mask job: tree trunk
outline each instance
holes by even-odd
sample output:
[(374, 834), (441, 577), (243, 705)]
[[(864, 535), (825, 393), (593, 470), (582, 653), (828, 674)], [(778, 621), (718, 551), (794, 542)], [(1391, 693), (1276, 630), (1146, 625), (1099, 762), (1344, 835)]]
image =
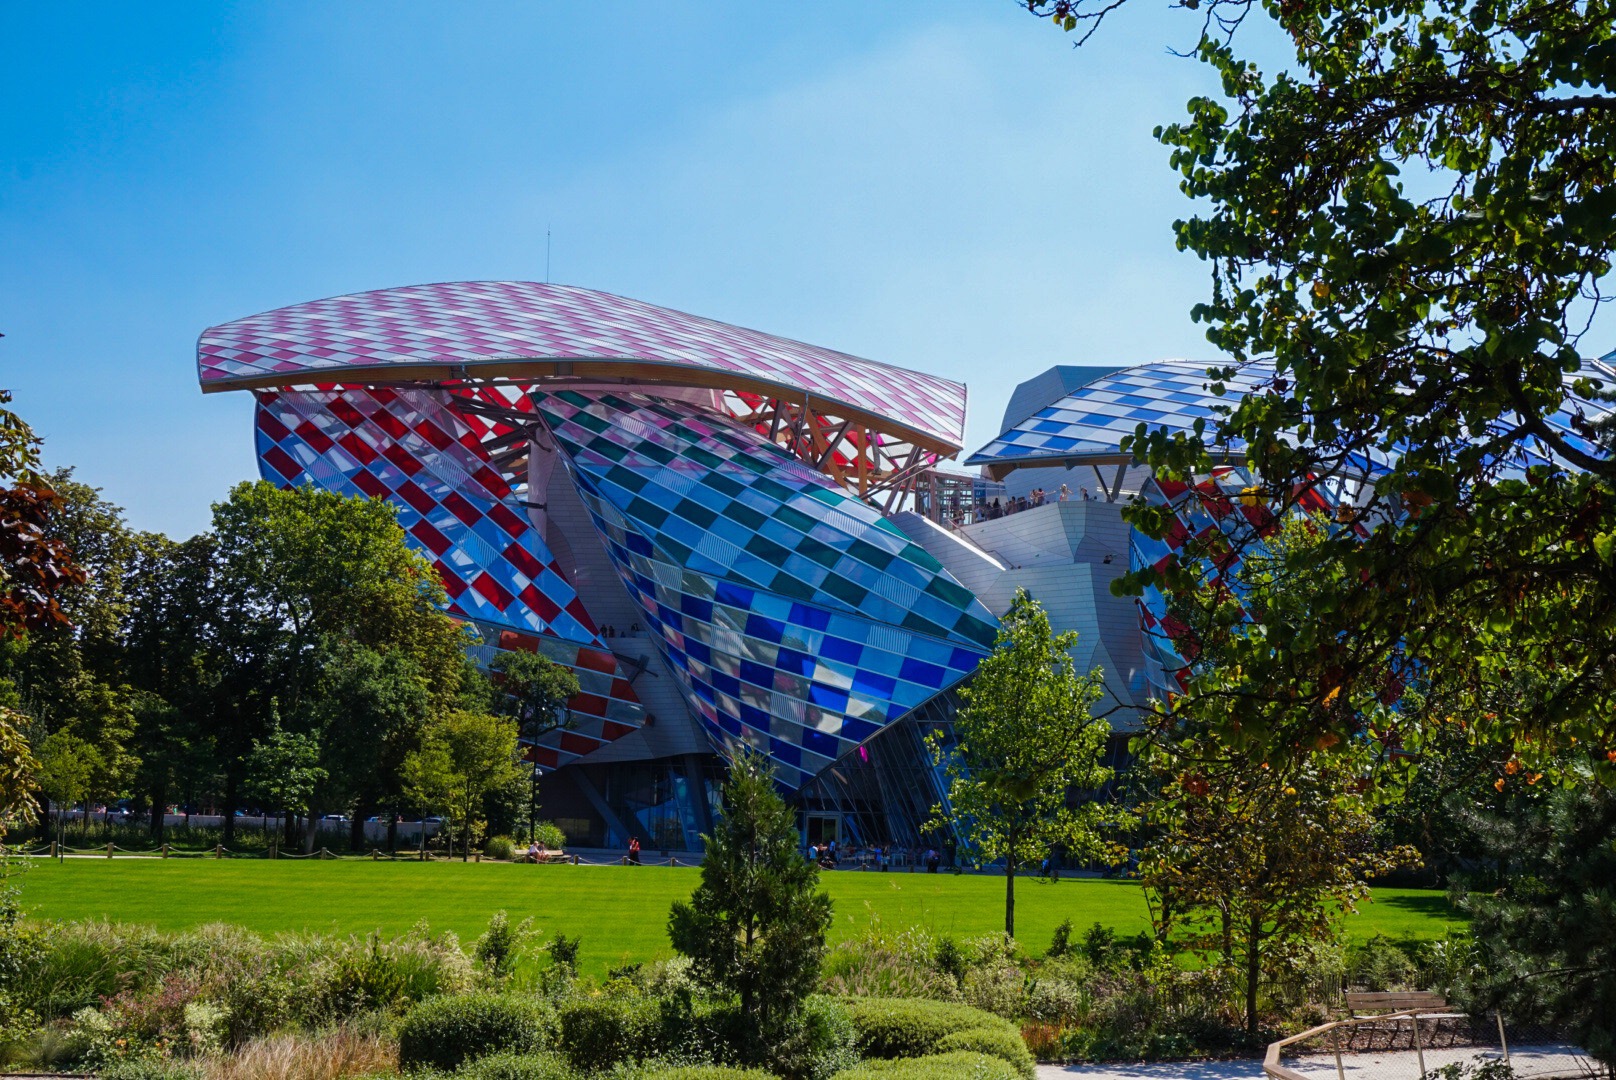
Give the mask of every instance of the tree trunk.
[(238, 787), (239, 779), (233, 772), (226, 775), (223, 810), (222, 845), (229, 846), (235, 842), (235, 814), (238, 804)]
[(1014, 939), (1014, 920), (1015, 902), (1014, 891), (1016, 863), (1013, 851), (1006, 856), (1006, 890), (1005, 913), (1005, 934), (1007, 938)]
[(1258, 1033), (1257, 1001), (1260, 970), (1260, 947), (1261, 915), (1253, 915), (1249, 922), (1246, 958), (1246, 1027), (1248, 1039), (1254, 1044)]
[(166, 787), (162, 785), (153, 785), (150, 794), (151, 809), (150, 828), (150, 835), (155, 842), (161, 843), (164, 836), (166, 812)]
[(369, 813), (369, 805), (362, 801), (354, 805), (350, 826), (349, 846), (352, 853), (359, 853), (363, 851), (366, 845), (365, 828), (365, 821)]

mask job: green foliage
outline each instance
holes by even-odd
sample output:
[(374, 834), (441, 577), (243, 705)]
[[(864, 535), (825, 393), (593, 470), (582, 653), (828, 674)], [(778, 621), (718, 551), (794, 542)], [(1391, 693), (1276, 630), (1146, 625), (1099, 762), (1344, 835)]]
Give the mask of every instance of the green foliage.
[(952, 724), (952, 746), (941, 733), (931, 739), (933, 754), (948, 775), (948, 802), (933, 809), (933, 828), (950, 828), (967, 841), (974, 858), (984, 861), (1006, 860), (1005, 934), (1014, 937), (1014, 886), (1016, 870), (1062, 847), (1074, 859), (1096, 858), (1108, 853), (1099, 832), (1110, 816), (1098, 802), (1069, 806), (1068, 792), (1096, 789), (1112, 774), (1099, 763), (1110, 727), (1090, 715), (1090, 707), (1104, 692), (1100, 670), (1078, 677), (1070, 652), (1078, 641), (1075, 631), (1054, 635), (1044, 610), (1021, 589), (1003, 618), (994, 651), (959, 690), (963, 705)]
[(966, 1051), (956, 1051), (922, 1058), (868, 1061), (836, 1074), (833, 1080), (1020, 1080), (1022, 1074), (1012, 1065), (998, 1057)]
[(529, 917), (513, 925), (503, 909), (491, 916), (487, 931), (478, 940), (474, 948), (474, 955), (489, 976), (497, 980), (504, 979), (511, 974), (523, 943), (532, 935), (532, 921)]
[(454, 1073), (461, 1080), (575, 1080), (576, 1075), (564, 1056), (553, 1052), (529, 1052), (507, 1050), (481, 1056), (465, 1063)]
[(517, 841), (508, 836), (492, 836), (485, 841), (482, 848), (482, 853), (485, 857), (501, 861), (509, 861), (514, 858), (518, 849)]
[(309, 735), (283, 730), (276, 727), (265, 741), (254, 740), (246, 762), (249, 794), (262, 800), (264, 805), (286, 814), (306, 815), (318, 785), (328, 778), (328, 772), (319, 766), (321, 755), (318, 741)]
[(1590, 784), (1558, 790), (1530, 813), (1512, 821), (1491, 821), (1490, 838), (1495, 859), (1507, 860), (1511, 871), (1498, 891), (1472, 893), (1462, 902), (1474, 915), (1471, 983), (1460, 995), (1474, 1007), (1494, 1007), (1521, 1021), (1548, 1021), (1563, 1027), (1571, 1039), (1608, 1068), (1616, 1064), (1616, 791)]
[(1062, 921), (1055, 929), (1050, 945), (1046, 951), (1046, 957), (1053, 958), (1061, 958), (1070, 955), (1072, 951), (1070, 939), (1073, 928), (1072, 921), (1068, 918)]
[(1246, 984), (1247, 1038), (1257, 1038), (1262, 979), (1287, 970), (1295, 950), (1335, 937), (1339, 920), (1368, 894), (1367, 879), (1419, 861), (1412, 848), (1379, 849), (1374, 842), (1375, 823), (1364, 795), (1367, 765), (1361, 747), (1272, 747), (1261, 761), (1252, 761), (1242, 719), (1260, 709), (1271, 721), (1310, 705), (1283, 702), (1285, 687), (1268, 686), (1255, 705), (1245, 696), (1253, 654), (1269, 650), (1274, 633), (1285, 633), (1327, 594), (1315, 573), (1294, 568), (1293, 557), (1317, 549), (1328, 535), (1328, 524), (1319, 518), (1291, 517), (1269, 532), (1263, 552), (1253, 552), (1223, 580), (1170, 602), (1195, 643), (1188, 692), (1158, 712), (1149, 735), (1138, 741), (1140, 785), (1147, 793), (1139, 813), (1148, 833), (1139, 860), (1138, 876), (1152, 896), (1159, 941), (1180, 934), (1188, 945), (1216, 963), (1241, 971)]
[[(7, 830), (17, 824), (32, 821), (36, 808), (35, 792), (39, 765), (18, 725), (27, 720), (8, 707), (0, 706), (0, 840), (4, 840)], [(0, 420), (5, 411), (0, 410)]]
[(426, 1068), (453, 1070), (466, 1062), (501, 1051), (521, 1053), (546, 1050), (555, 1036), (555, 1018), (549, 1009), (536, 1001), (505, 995), (477, 993), (427, 999), (408, 1012), (398, 1029), (400, 1067), (407, 1070)]
[(1384, 991), (1402, 989), (1414, 989), (1418, 971), (1415, 961), (1406, 951), (1385, 937), (1378, 935), (1350, 953), (1346, 975), (1353, 986), (1368, 991)]
[(981, 1028), (946, 1035), (936, 1043), (936, 1053), (947, 1053), (957, 1051), (975, 1052), (1000, 1058), (1010, 1064), (1024, 1080), (1034, 1080), (1036, 1073), (1035, 1063), (1019, 1033)]
[(772, 1080), (777, 1075), (763, 1070), (716, 1065), (678, 1065), (674, 1066), (651, 1066), (640, 1069), (630, 1069), (620, 1073), (622, 1080)]
[(95, 776), (104, 766), (94, 747), (66, 730), (61, 730), (50, 735), (41, 742), (36, 752), (38, 762), (37, 783), (42, 794), (59, 808), (68, 807), (85, 800)]
[(408, 796), (420, 805), (445, 811), (461, 836), (462, 858), (469, 857), (470, 844), (484, 824), (483, 811), (486, 798), (527, 777), (528, 769), (520, 759), (517, 726), (512, 720), (488, 714), (453, 709), (427, 723), (418, 747), (405, 756), (402, 771)]
[(533, 838), (545, 849), (552, 852), (565, 849), (566, 844), (566, 835), (555, 822), (545, 821), (539, 821), (534, 824), (533, 831)]
[(997, 1016), (963, 1004), (915, 999), (852, 999), (846, 1006), (857, 1036), (857, 1050), (866, 1057), (885, 1058), (917, 1057), (928, 1053), (946, 1036), (976, 1030), (1005, 1033), (1020, 1038), (1013, 1025)]
[(746, 1022), (764, 1043), (773, 1044), (798, 1021), (804, 1000), (817, 989), (831, 918), (831, 900), (818, 889), (819, 868), (799, 853), (795, 816), (774, 790), (773, 777), (761, 755), (743, 753), (733, 760), (722, 794), (722, 817), (706, 840), (700, 882), (688, 901), (673, 904), (668, 921), (669, 937), (675, 950), (692, 959), (697, 980), (712, 993), (736, 997)]
[(550, 731), (569, 726), (566, 703), (580, 691), (574, 672), (541, 655), (519, 651), (502, 651), (490, 664), (498, 692), (496, 710), (516, 720), (524, 736), (532, 739)]
[(637, 995), (582, 997), (565, 1004), (560, 1011), (558, 1049), (577, 1070), (590, 1072), (603, 1071), (621, 1063), (637, 1061), (656, 1054), (660, 1047), (663, 1016), (659, 1002)]

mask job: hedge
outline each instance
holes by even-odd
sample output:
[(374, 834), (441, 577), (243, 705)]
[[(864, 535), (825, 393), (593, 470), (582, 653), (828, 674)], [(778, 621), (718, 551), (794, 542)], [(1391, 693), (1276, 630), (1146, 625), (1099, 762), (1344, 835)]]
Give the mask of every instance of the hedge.
[(483, 993), (428, 998), (411, 1010), (399, 1025), (399, 1066), (406, 1070), (428, 1068), (451, 1071), (468, 1061), (505, 1050), (519, 1054), (547, 1049), (554, 1038), (555, 1017), (547, 1007), (532, 999)]
[(468, 1062), (457, 1071), (455, 1080), (576, 1080), (576, 1074), (563, 1056), (552, 1052), (526, 1053), (505, 1051), (487, 1055)]
[(954, 1051), (964, 1051), (980, 1053), (1000, 1058), (1008, 1063), (1026, 1080), (1036, 1080), (1036, 1063), (1019, 1033), (987, 1028), (975, 1028), (946, 1036), (937, 1043), (935, 1052), (939, 1054)]
[(1020, 1074), (1010, 1065), (998, 1057), (963, 1051), (924, 1057), (865, 1061), (859, 1066), (835, 1074), (832, 1080), (1020, 1080)]
[(923, 999), (892, 999), (867, 998), (849, 1000), (845, 1005), (857, 1036), (857, 1049), (866, 1058), (913, 1058), (935, 1053), (941, 1041), (951, 1035), (976, 1030), (1005, 1033), (1019, 1042), (1019, 1032), (1007, 1021), (993, 1014), (961, 1004)]

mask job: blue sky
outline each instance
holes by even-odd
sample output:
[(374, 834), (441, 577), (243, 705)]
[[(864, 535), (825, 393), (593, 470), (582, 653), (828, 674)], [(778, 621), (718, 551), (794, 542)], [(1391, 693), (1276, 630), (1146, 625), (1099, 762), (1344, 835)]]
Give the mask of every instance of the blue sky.
[(235, 481), (256, 476), (246, 394), (201, 395), (195, 382), (194, 340), (208, 325), (309, 298), (422, 281), (544, 277), (545, 230), (553, 230), (552, 280), (606, 290), (965, 381), (972, 397), (967, 453), (992, 437), (1013, 384), (1055, 363), (1120, 363), (1209, 353), (1187, 311), (1207, 292), (1205, 266), (1174, 250), (1170, 223), (1189, 209), (1150, 130), (1212, 87), (1203, 68), (1166, 51), (1193, 42), (1192, 15), (1140, 0), (1084, 50), (1005, 0), (811, 3), (278, 3), (6, 4), (0, 12), (0, 381), (46, 441), (48, 463), (73, 465), (142, 527), (184, 536), (206, 527), (210, 505)]

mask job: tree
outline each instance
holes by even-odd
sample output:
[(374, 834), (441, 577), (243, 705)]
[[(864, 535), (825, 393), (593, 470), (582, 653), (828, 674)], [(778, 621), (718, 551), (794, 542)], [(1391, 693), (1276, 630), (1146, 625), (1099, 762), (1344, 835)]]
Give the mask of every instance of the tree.
[(732, 760), (722, 795), (722, 814), (711, 835), (705, 837), (700, 882), (688, 901), (674, 902), (669, 916), (669, 936), (675, 950), (691, 959), (697, 979), (714, 993), (737, 999), (742, 1020), (763, 1045), (775, 1045), (799, 1022), (806, 999), (816, 990), (833, 909), (829, 896), (818, 889), (818, 867), (800, 854), (795, 816), (775, 791), (773, 774), (760, 754), (743, 753)]
[(579, 692), (578, 680), (573, 672), (541, 655), (520, 651), (503, 651), (488, 665), (495, 674), (497, 692), (496, 711), (517, 720), (523, 737), (532, 741), (549, 732), (568, 725), (567, 702)]
[[(442, 610), (448, 600), (434, 567), (408, 545), (391, 507), (383, 501), (344, 497), (308, 487), (285, 490), (260, 482), (239, 485), (214, 510), (212, 593), (220, 611), (212, 634), (218, 666), (218, 739), (224, 766), (224, 808), (229, 815), (237, 805), (248, 744), (267, 733), (272, 717), (283, 717), (289, 727), (317, 733), (353, 695), (356, 682), (338, 670), (361, 649), (374, 653), (393, 675), (411, 671), (405, 681), (424, 691), (431, 709), (453, 708), (462, 684), (467, 633)], [(360, 793), (332, 786), (331, 797), (358, 798)], [(375, 691), (375, 679), (357, 676)]]
[[(1183, 694), (1148, 714), (1146, 733), (1134, 742), (1147, 794), (1140, 813), (1149, 834), (1138, 865), (1163, 940), (1176, 928), (1190, 931), (1190, 944), (1238, 972), (1244, 984), (1247, 1035), (1256, 1040), (1261, 976), (1289, 965), (1297, 948), (1332, 937), (1340, 918), (1368, 893), (1366, 879), (1418, 860), (1412, 848), (1378, 849), (1366, 790), (1375, 754), (1367, 738), (1279, 746), (1264, 734), (1297, 730), (1297, 714), (1310, 712), (1308, 673), (1287, 672), (1285, 685), (1254, 684), (1252, 672), (1274, 674), (1264, 663), (1274, 650), (1306, 632), (1312, 610), (1335, 585), (1334, 573), (1297, 557), (1327, 542), (1332, 523), (1326, 517), (1293, 515), (1264, 524), (1260, 545), (1247, 546), (1243, 560), (1213, 560), (1219, 572), (1194, 590), (1170, 595), (1168, 624), (1177, 628), (1173, 644), (1184, 660)], [(1326, 707), (1348, 711), (1390, 743), (1400, 718), (1380, 700), (1336, 695)]]
[(1513, 867), (1495, 891), (1471, 891), (1462, 902), (1472, 917), (1476, 980), (1464, 996), (1475, 1010), (1500, 1009), (1517, 1019), (1546, 1021), (1565, 1026), (1568, 1038), (1610, 1069), (1616, 1068), (1616, 792), (1588, 783), (1556, 789), (1524, 814), (1481, 821), (1493, 857)]
[(952, 742), (934, 735), (932, 753), (948, 775), (948, 805), (934, 808), (934, 827), (953, 826), (982, 861), (1006, 860), (1005, 934), (1014, 938), (1014, 888), (1017, 869), (1061, 848), (1077, 859), (1092, 859), (1109, 854), (1099, 831), (1112, 818), (1105, 806), (1091, 800), (1072, 805), (1071, 793), (1097, 790), (1112, 774), (1100, 764), (1110, 726), (1091, 716), (1090, 707), (1104, 693), (1101, 671), (1078, 676), (1070, 652), (1078, 640), (1075, 630), (1054, 635), (1044, 609), (1023, 590), (1019, 590), (1001, 624), (994, 651), (959, 690), (962, 705), (952, 725)]
[(404, 796), (420, 810), (422, 819), (419, 838), (423, 856), (426, 844), (426, 818), (429, 812), (445, 813), (458, 802), (460, 778), (456, 772), (446, 739), (441, 728), (433, 726), (424, 732), (419, 744), (406, 753), (400, 768)]
[[(517, 719), (521, 738), (533, 743), (546, 733), (571, 726), (571, 719), (567, 709), (567, 702), (579, 693), (579, 683), (573, 672), (541, 655), (518, 651), (502, 651), (489, 665), (495, 680), (494, 711)], [(538, 790), (538, 774), (536, 769), (529, 772), (529, 789), (527, 793), (529, 834), (531, 839), (535, 828)]]
[(1253, 764), (1243, 752), (1220, 744), (1214, 734), (1185, 737), (1169, 748), (1160, 741), (1145, 744), (1139, 767), (1159, 780), (1157, 794), (1141, 808), (1142, 819), (1154, 832), (1140, 854), (1138, 876), (1151, 897), (1162, 938), (1176, 927), (1190, 932), (1186, 943), (1238, 972), (1244, 987), (1246, 1032), (1254, 1042), (1258, 1034), (1258, 993), (1264, 975), (1292, 968), (1300, 947), (1333, 938), (1340, 922), (1368, 893), (1367, 880), (1416, 859), (1411, 849), (1380, 852), (1374, 842), (1374, 820), (1362, 795), (1361, 777), (1350, 756), (1303, 753), (1272, 763)]
[(0, 390), (0, 488), (0, 630), (12, 635), (68, 622), (59, 600), (60, 591), (82, 582), (85, 576), (62, 541), (47, 532), (60, 500), (39, 472), (39, 440), (24, 420), (6, 406), (13, 400), (10, 391)]
[[(31, 822), (36, 808), (35, 794), (38, 764), (25, 737), (19, 729), (21, 718), (9, 708), (0, 705), (0, 842), (11, 827)], [(0, 858), (0, 877), (4, 876), (4, 861)]]
[[(1611, 336), (1602, 307), (1616, 241), (1616, 106), (1608, 60), (1616, 41), (1616, 9), (1609, 0), (1575, 3), (1528, 0), (1264, 0), (1206, 0), (1199, 57), (1222, 77), (1222, 95), (1193, 99), (1188, 119), (1159, 130), (1200, 213), (1177, 224), (1178, 243), (1211, 266), (1212, 296), (1193, 311), (1220, 354), (1211, 383), (1250, 358), (1270, 358), (1277, 373), (1267, 391), (1249, 395), (1189, 439), (1142, 431), (1132, 449), (1161, 473), (1180, 480), (1209, 471), (1212, 444), (1243, 446), (1264, 496), (1283, 512), (1340, 474), (1367, 476), (1362, 492), (1349, 490), (1352, 516), (1373, 528), (1339, 530), (1305, 558), (1342, 568), (1340, 587), (1316, 612), (1317, 633), (1275, 649), (1271, 669), (1308, 663), (1332, 676), (1312, 688), (1314, 711), (1295, 716), (1302, 737), (1354, 734), (1323, 697), (1377, 681), (1398, 662), (1430, 681), (1423, 724), (1464, 706), (1477, 732), (1549, 761), (1570, 748), (1583, 773), (1616, 783), (1616, 465), (1609, 422), (1579, 400), (1610, 403), (1611, 380), (1581, 360), (1589, 334)], [(1269, 76), (1235, 51), (1234, 26), (1260, 9), (1288, 36), (1295, 60)], [(1035, 0), (1029, 7), (1087, 35), (1114, 2)], [(1156, 509), (1134, 507), (1131, 520), (1148, 532), (1168, 525)], [(1133, 576), (1183, 587), (1183, 565)], [(1520, 672), (1535, 674), (1529, 693), (1520, 693)]]
[(58, 731), (45, 738), (38, 747), (36, 781), (39, 789), (54, 806), (56, 813), (56, 833), (59, 841), (62, 833), (62, 810), (85, 800), (89, 793), (95, 776), (102, 768), (97, 749), (68, 731)]
[(507, 718), (463, 710), (452, 710), (428, 725), (419, 747), (406, 756), (403, 767), (406, 790), (424, 807), (446, 810), (451, 826), (460, 833), (463, 859), (467, 858), (474, 838), (482, 827), (484, 803), (489, 796), (519, 782), (527, 774), (519, 755), (516, 723)]
[(263, 742), (255, 740), (247, 760), (248, 792), (285, 816), (287, 836), (290, 840), (292, 818), (309, 813), (313, 796), (317, 788), (328, 776), (320, 765), (320, 749), (317, 739), (307, 734), (288, 731), (276, 727)]

